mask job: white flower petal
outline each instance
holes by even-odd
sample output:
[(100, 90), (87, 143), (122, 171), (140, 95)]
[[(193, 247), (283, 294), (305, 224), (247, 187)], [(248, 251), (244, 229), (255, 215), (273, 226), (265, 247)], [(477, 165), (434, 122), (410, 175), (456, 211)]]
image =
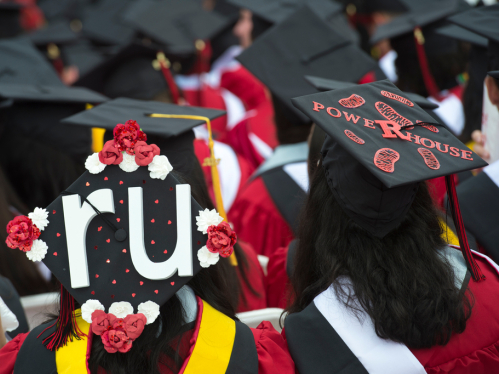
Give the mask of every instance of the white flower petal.
[(93, 174), (97, 174), (101, 172), (105, 169), (106, 165), (106, 164), (101, 163), (99, 159), (98, 153), (94, 153), (88, 157), (85, 163), (85, 166), (88, 171)]
[(221, 223), (223, 219), (218, 213), (215, 209), (209, 210), (207, 208), (203, 211), (199, 211), (199, 215), (196, 218), (196, 223), (198, 227), (198, 231), (200, 231), (204, 234), (207, 234), (207, 230), (210, 226), (214, 225), (216, 226)]
[(156, 303), (151, 301), (147, 301), (147, 302), (139, 304), (138, 309), (138, 313), (141, 313), (145, 315), (147, 319), (147, 325), (153, 323), (159, 315), (160, 313), (160, 306)]
[(45, 227), (49, 224), (49, 222), (47, 218), (48, 216), (48, 212), (44, 209), (36, 207), (33, 212), (28, 214), (28, 216), (37, 227), (40, 231), (43, 231)]
[(105, 309), (103, 305), (97, 300), (92, 299), (88, 299), (81, 307), (81, 314), (83, 319), (87, 322), (91, 324), (92, 323), (92, 319), (91, 317), (93, 312), (97, 310), (101, 310), (104, 311)]
[(28, 259), (34, 262), (43, 260), (48, 251), (48, 247), (46, 243), (42, 240), (38, 239), (34, 240), (30, 251), (26, 252), (26, 255)]
[(219, 254), (217, 253), (213, 253), (208, 250), (206, 246), (203, 246), (203, 247), (199, 249), (197, 255), (200, 262), (200, 264), (203, 268), (207, 268), (211, 265), (215, 265), (219, 260)]
[(133, 314), (134, 311), (132, 305), (128, 302), (116, 302), (112, 303), (109, 309), (109, 313), (110, 313), (119, 318), (124, 318), (128, 315)]
[(155, 155), (153, 161), (148, 165), (148, 169), (150, 172), (150, 177), (153, 179), (159, 179), (164, 180), (169, 173), (173, 170), (173, 168), (169, 161), (167, 157), (163, 155)]
[(132, 172), (136, 171), (139, 167), (140, 166), (136, 164), (135, 159), (135, 155), (130, 155), (125, 152), (123, 155), (123, 160), (119, 165), (119, 166), (123, 171), (128, 172)]

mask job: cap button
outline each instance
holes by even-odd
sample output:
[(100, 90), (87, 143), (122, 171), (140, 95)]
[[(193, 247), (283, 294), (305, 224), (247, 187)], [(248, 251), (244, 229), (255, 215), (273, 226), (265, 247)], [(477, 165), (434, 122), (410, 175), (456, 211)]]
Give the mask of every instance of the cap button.
[(118, 229), (115, 233), (115, 238), (118, 242), (122, 242), (122, 241), (126, 240), (127, 236), (127, 234), (125, 230), (123, 229)]

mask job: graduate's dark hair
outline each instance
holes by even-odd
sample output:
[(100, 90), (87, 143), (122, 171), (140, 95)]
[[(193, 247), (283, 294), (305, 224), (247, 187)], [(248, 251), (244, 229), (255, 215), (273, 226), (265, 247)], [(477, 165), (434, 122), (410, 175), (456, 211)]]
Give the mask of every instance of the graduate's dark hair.
[(310, 133), (312, 122), (310, 121), (305, 122), (296, 115), (279, 99), (274, 95), (272, 95), (272, 100), (274, 112), (274, 121), (276, 128), (276, 133), (279, 144), (283, 145), (286, 144), (293, 144), (306, 141)]
[[(106, 352), (102, 342), (98, 337), (94, 338), (89, 362), (89, 368), (92, 374), (97, 374), (100, 366), (108, 374), (134, 373), (157, 374), (164, 372), (178, 373), (186, 357), (180, 356), (183, 335), (194, 328), (194, 323), (185, 324), (184, 310), (179, 299), (175, 296), (167, 301), (160, 309), (160, 316), (152, 325), (147, 325), (139, 338), (134, 341), (131, 351), (125, 354), (116, 353), (112, 354)], [(194, 291), (194, 293), (213, 307), (230, 318), (237, 319), (236, 312), (237, 298), (234, 298), (234, 282), (235, 272), (228, 261), (219, 261), (216, 266), (205, 267), (187, 283)], [(179, 181), (193, 183), (189, 177), (173, 172), (172, 173)], [(193, 198), (199, 198), (199, 194), (192, 190)]]
[[(312, 177), (309, 196), (301, 218), (299, 233), (300, 242), (293, 262), (295, 266), (291, 281), (295, 292), (293, 304), (286, 310), (290, 313), (300, 312), (312, 302), (315, 297), (332, 285), (336, 293), (354, 312), (358, 310), (355, 305), (360, 305), (372, 319), (376, 333), (380, 337), (405, 344), (411, 348), (427, 348), (437, 345), (445, 345), (450, 339), (452, 334), (464, 332), (472, 307), (472, 296), (467, 289), (461, 290), (455, 285), (453, 269), (439, 253), (446, 245), (442, 238), (443, 231), (426, 184), (421, 183), (411, 207), (401, 225), (382, 239), (373, 236), (350, 219), (343, 211), (330, 190), (323, 170), (320, 166)], [(357, 304), (348, 295), (348, 290), (342, 282), (343, 276), (347, 276), (351, 280)]]

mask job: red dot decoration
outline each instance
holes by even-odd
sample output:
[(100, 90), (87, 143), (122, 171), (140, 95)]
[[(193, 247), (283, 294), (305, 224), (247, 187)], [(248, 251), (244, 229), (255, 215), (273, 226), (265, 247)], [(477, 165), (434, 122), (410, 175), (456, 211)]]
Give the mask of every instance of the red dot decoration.
[(116, 280), (114, 280), (113, 279), (112, 284), (116, 284)]
[(106, 182), (108, 179), (107, 175), (104, 179)]
[(173, 191), (173, 187), (170, 187), (170, 191)]
[(153, 291), (157, 294), (160, 292), (157, 290)]
[(201, 243), (201, 241), (198, 241), (197, 244), (200, 245)]
[(155, 200), (155, 203), (158, 204), (159, 202), (159, 200)]
[(95, 278), (99, 278), (99, 275), (97, 274), (96, 273)]
[(95, 295), (95, 291), (91, 291), (91, 294), (94, 295)]
[(99, 227), (98, 228), (99, 233), (102, 229), (102, 226), (101, 226)]
[(143, 281), (140, 281), (140, 282), (141, 287), (144, 283)]
[(129, 269), (126, 269), (126, 273), (129, 273)]
[(171, 282), (171, 285), (174, 286), (175, 282)]
[(123, 200), (120, 200), (120, 204), (123, 204)]
[(98, 248), (97, 244), (96, 246), (95, 244), (94, 249), (97, 250)]
[(170, 219), (168, 222), (168, 226), (169, 225), (172, 223)]
[(53, 214), (56, 214), (56, 210), (53, 210)]
[(115, 295), (111, 295), (111, 298), (114, 299)]
[(155, 244), (155, 241), (153, 240), (152, 239), (151, 244)]
[(56, 256), (57, 256), (57, 252), (54, 252), (53, 255)]
[(58, 238), (59, 237), (62, 235), (59, 233), (56, 234)]
[(164, 253), (167, 254), (167, 250), (165, 248)]
[(134, 293), (132, 293), (132, 297), (135, 297), (137, 295)]
[(121, 185), (125, 182), (122, 181), (120, 181), (119, 184)]
[(119, 222), (120, 222), (120, 218), (116, 218), (116, 221)]
[(105, 261), (108, 263), (110, 263), (110, 260), (108, 259)]
[(107, 239), (106, 242), (109, 243), (110, 243), (110, 239)]
[(146, 182), (146, 180), (143, 180), (143, 184), (147, 183)]
[(155, 223), (155, 219), (153, 218), (151, 221), (151, 223)]
[(88, 182), (86, 182), (86, 186), (90, 186), (90, 183)]
[(123, 249), (122, 252), (125, 253), (128, 251), (125, 249)]

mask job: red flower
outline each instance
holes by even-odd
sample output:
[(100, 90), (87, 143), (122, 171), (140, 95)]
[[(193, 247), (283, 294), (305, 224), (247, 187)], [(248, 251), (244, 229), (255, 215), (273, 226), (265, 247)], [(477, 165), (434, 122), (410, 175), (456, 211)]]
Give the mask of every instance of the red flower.
[(104, 349), (109, 353), (114, 353), (118, 352), (125, 353), (131, 349), (132, 345), (132, 340), (130, 340), (125, 331), (114, 330), (110, 330), (105, 332), (101, 335), (101, 339), (104, 345)]
[(146, 323), (148, 319), (141, 313), (130, 315), (126, 316), (124, 320), (126, 326), (126, 331), (129, 338), (133, 340), (137, 339), (143, 331)]
[(13, 249), (18, 248), (25, 252), (30, 252), (33, 241), (37, 239), (40, 235), (40, 230), (32, 223), (31, 219), (26, 216), (18, 216), (11, 220), (8, 224), (6, 229), (8, 235), (6, 241), (7, 246)]
[(160, 150), (158, 146), (154, 144), (148, 145), (145, 141), (140, 141), (135, 144), (135, 162), (140, 166), (145, 166), (149, 165), (152, 161), (153, 157), (160, 154)]
[(146, 141), (147, 139), (146, 135), (141, 131), (139, 126), (136, 121), (130, 120), (125, 123), (125, 125), (119, 124), (114, 128), (113, 133), (115, 144), (119, 151), (126, 151), (130, 156), (135, 154), (134, 148), (137, 142), (142, 141)]
[(237, 237), (236, 233), (232, 230), (227, 222), (221, 222), (218, 226), (212, 225), (207, 229), (208, 239), (206, 246), (210, 252), (215, 253), (219, 253), (223, 257), (229, 257), (233, 251), (233, 247), (237, 241)]
[(121, 163), (123, 159), (123, 155), (115, 145), (115, 140), (110, 140), (104, 144), (103, 149), (99, 153), (99, 161), (104, 164), (109, 165), (113, 164), (117, 165)]
[(101, 310), (97, 310), (92, 313), (91, 318), (92, 316), (92, 332), (97, 335), (100, 335), (111, 328), (111, 325), (110, 318), (115, 317), (111, 314), (108, 314)]

